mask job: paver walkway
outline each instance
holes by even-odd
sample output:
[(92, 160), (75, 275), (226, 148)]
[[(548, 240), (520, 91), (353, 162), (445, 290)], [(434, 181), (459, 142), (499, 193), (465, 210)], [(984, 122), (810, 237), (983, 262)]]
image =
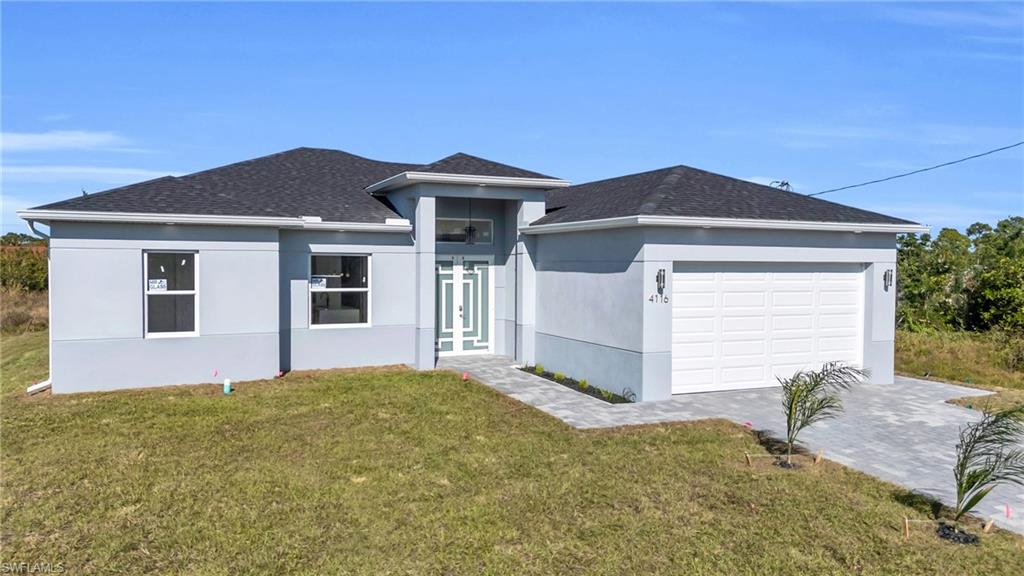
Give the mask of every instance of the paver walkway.
[[(862, 384), (844, 394), (844, 413), (836, 419), (816, 424), (801, 434), (801, 443), (812, 451), (824, 450), (827, 458), (934, 498), (950, 506), (955, 502), (952, 468), (960, 424), (979, 418), (978, 412), (946, 403), (951, 398), (987, 395), (986, 391), (898, 376), (892, 385)], [(438, 368), (467, 372), (475, 379), (501, 392), (582, 429), (718, 418), (724, 418), (743, 424), (750, 422), (754, 429), (767, 431), (774, 437), (784, 437), (785, 423), (781, 408), (781, 393), (779, 388), (680, 395), (664, 401), (613, 405), (517, 369), (510, 358), (499, 356), (465, 356), (441, 359)], [(989, 495), (976, 512), (979, 516), (995, 519), (998, 525), (1024, 534), (1024, 489), (1014, 486), (1000, 486)]]

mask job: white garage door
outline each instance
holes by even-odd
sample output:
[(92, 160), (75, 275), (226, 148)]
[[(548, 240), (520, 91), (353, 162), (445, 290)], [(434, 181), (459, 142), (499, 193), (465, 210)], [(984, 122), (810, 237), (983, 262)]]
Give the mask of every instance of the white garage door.
[(838, 360), (861, 366), (864, 288), (863, 266), (858, 264), (719, 263), (676, 263), (674, 267), (672, 310), (672, 389), (674, 394), (692, 392), (778, 386), (776, 376), (789, 377), (797, 370), (817, 368), (826, 361)]

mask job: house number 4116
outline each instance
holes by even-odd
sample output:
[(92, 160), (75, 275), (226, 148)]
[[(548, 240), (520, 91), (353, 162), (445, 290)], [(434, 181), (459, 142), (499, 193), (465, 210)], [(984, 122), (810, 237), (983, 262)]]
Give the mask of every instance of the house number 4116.
[(662, 294), (653, 294), (648, 298), (649, 302), (656, 303), (669, 303), (669, 297)]

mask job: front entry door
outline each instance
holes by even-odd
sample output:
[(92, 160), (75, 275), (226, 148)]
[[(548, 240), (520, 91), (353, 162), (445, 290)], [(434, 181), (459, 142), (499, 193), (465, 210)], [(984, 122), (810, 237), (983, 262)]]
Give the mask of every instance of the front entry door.
[(493, 353), (493, 274), (490, 257), (477, 256), (445, 256), (437, 258), (436, 273), (436, 347), (439, 356), (487, 353)]

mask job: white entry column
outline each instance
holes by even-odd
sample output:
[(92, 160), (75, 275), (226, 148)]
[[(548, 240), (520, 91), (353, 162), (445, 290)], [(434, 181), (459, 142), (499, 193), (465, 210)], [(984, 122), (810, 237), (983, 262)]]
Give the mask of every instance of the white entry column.
[(419, 196), (416, 200), (414, 227), (414, 237), (416, 249), (416, 281), (418, 287), (416, 305), (417, 322), (416, 341), (416, 369), (429, 370), (435, 368), (435, 266), (436, 258), (435, 249), (436, 203), (434, 197)]

